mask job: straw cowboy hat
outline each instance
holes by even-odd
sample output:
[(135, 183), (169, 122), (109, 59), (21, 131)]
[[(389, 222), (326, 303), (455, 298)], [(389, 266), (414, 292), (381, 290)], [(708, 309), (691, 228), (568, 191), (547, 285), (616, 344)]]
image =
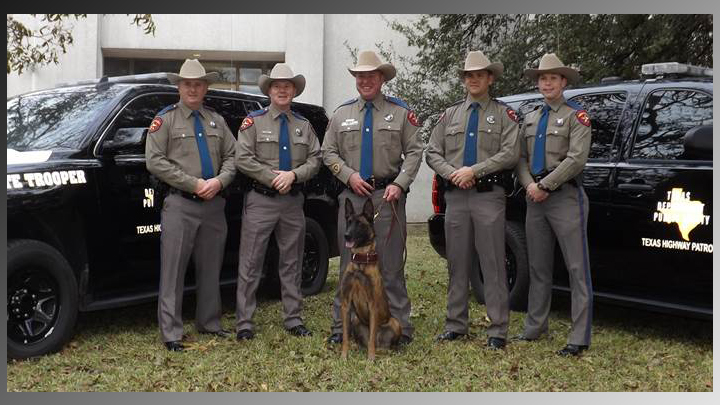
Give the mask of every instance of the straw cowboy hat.
[(470, 51), (466, 58), (464, 68), (458, 68), (458, 74), (463, 75), (466, 71), (487, 70), (491, 72), (495, 78), (497, 78), (502, 75), (504, 68), (503, 64), (499, 62), (493, 63), (484, 55), (482, 51)]
[(354, 77), (357, 72), (366, 72), (378, 70), (383, 74), (386, 82), (394, 78), (396, 74), (396, 70), (394, 66), (388, 63), (382, 63), (377, 55), (371, 50), (360, 51), (357, 64), (354, 68), (348, 68), (348, 70)]
[(543, 73), (556, 73), (561, 75), (566, 78), (569, 83), (576, 83), (579, 79), (579, 73), (574, 69), (564, 65), (562, 61), (553, 53), (548, 53), (541, 58), (538, 69), (526, 69), (524, 73), (526, 77), (533, 81), (536, 81), (539, 75)]
[(306, 83), (304, 76), (300, 74), (294, 75), (289, 65), (285, 63), (277, 63), (273, 68), (269, 76), (264, 74), (259, 77), (258, 81), (258, 85), (263, 94), (268, 95), (271, 83), (275, 80), (287, 80), (293, 83), (296, 90), (295, 97), (299, 96), (303, 91)]
[(186, 59), (181, 68), (179, 74), (171, 73), (167, 74), (169, 81), (173, 84), (177, 84), (180, 80), (187, 79), (194, 79), (205, 80), (208, 84), (217, 81), (219, 78), (219, 73), (217, 72), (206, 73), (205, 69), (197, 59)]

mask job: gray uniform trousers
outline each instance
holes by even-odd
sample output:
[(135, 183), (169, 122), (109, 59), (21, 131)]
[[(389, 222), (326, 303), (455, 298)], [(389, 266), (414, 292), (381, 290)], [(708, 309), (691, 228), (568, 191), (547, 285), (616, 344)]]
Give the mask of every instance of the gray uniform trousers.
[[(397, 203), (396, 210), (399, 222), (394, 224), (390, 238), (386, 246), (386, 240), (393, 216), (392, 209), (389, 202), (383, 205), (379, 214), (374, 221), (374, 228), (376, 235), (376, 248), (384, 287), (388, 297), (391, 316), (398, 320), (402, 328), (402, 334), (412, 338), (414, 329), (409, 320), (410, 316), (411, 306), (406, 287), (403, 260), (404, 241), (403, 237), (406, 233), (406, 214), (405, 209), (406, 197), (403, 192)], [(338, 239), (340, 254), (339, 280), (333, 304), (333, 324), (331, 328), (331, 333), (342, 333), (342, 320), (340, 316), (340, 285), (345, 269), (350, 261), (350, 249), (345, 247), (344, 235), (346, 227), (345, 212), (345, 199), (349, 197), (356, 212), (361, 212), (367, 198), (355, 194), (350, 189), (346, 189), (339, 195), (338, 200), (340, 208), (338, 214)], [(372, 201), (376, 212), (383, 202), (383, 195), (386, 189), (379, 189), (372, 192)]]
[(536, 338), (548, 331), (548, 316), (550, 312), (553, 277), (555, 242), (558, 241), (568, 270), (571, 293), (571, 311), (572, 325), (567, 344), (590, 345), (593, 297), (587, 242), (587, 218), (589, 206), (586, 194), (583, 188), (565, 183), (560, 189), (553, 192), (541, 203), (527, 202), (526, 230), (530, 270), (530, 283), (527, 315), (525, 319), (525, 337)]
[(469, 190), (454, 189), (445, 193), (445, 199), (447, 206), (445, 217), (445, 229), (449, 279), (446, 330), (464, 334), (468, 333), (468, 301), (469, 271), (474, 270), (474, 255), (477, 254), (484, 282), (484, 293), (488, 317), (492, 320), (487, 332), (489, 337), (506, 338), (509, 321), (509, 312), (508, 289), (505, 264), (505, 190), (498, 186), (493, 186), (493, 191), (478, 192), (473, 188)]
[(183, 332), (182, 307), (185, 274), (191, 255), (195, 266), (196, 292), (197, 297), (195, 322), (198, 330), (210, 332), (220, 330), (221, 304), (219, 282), (219, 278), (224, 255), (227, 227), (224, 210), (225, 206), (225, 199), (219, 195), (208, 201), (193, 201), (176, 194), (170, 194), (164, 199), (161, 223), (161, 271), (158, 306), (158, 317), (162, 340), (166, 342), (181, 340)]
[(257, 307), (256, 294), (262, 274), (265, 255), (270, 237), (274, 231), (279, 250), (278, 270), (281, 286), (281, 293), (284, 316), (284, 328), (289, 329), (303, 323), (301, 316), (302, 306), (301, 278), (305, 236), (305, 218), (303, 210), (304, 198), (303, 193), (268, 196), (249, 190), (245, 197), (239, 256), (239, 277), (237, 285), (236, 330), (254, 329), (252, 318)]

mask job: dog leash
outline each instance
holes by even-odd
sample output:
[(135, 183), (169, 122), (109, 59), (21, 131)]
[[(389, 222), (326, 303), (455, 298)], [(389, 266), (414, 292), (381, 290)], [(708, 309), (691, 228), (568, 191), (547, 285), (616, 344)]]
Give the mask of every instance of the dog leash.
[[(395, 223), (400, 223), (397, 212), (396, 207), (396, 202), (391, 202), (390, 204), (392, 215), (390, 227), (386, 236), (385, 245), (386, 249), (389, 242), (390, 237)], [(407, 258), (407, 236), (400, 227), (399, 229), (403, 240), (403, 258), (402, 267), (404, 268)], [(373, 221), (377, 218), (386, 202), (387, 201), (383, 199), (379, 207), (373, 216)]]

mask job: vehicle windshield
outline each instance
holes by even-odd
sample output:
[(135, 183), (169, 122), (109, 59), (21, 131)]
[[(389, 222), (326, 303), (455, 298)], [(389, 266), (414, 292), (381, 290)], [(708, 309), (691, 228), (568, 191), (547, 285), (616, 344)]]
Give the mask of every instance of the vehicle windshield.
[(17, 96), (9, 98), (7, 102), (7, 148), (21, 151), (63, 149), (80, 149), (89, 129), (98, 118), (98, 113), (106, 108), (124, 89), (119, 86), (114, 86), (100, 91), (93, 86), (58, 89), (45, 92)]

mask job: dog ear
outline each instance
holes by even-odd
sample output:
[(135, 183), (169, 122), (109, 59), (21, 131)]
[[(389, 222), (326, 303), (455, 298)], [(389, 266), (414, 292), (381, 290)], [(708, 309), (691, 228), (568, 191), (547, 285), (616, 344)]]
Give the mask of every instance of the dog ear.
[(346, 197), (345, 204), (345, 219), (347, 220), (352, 216), (354, 215), (354, 208), (352, 203), (350, 199)]
[(363, 207), (363, 213), (371, 223), (373, 222), (374, 212), (374, 207), (371, 199), (368, 198), (365, 203)]

